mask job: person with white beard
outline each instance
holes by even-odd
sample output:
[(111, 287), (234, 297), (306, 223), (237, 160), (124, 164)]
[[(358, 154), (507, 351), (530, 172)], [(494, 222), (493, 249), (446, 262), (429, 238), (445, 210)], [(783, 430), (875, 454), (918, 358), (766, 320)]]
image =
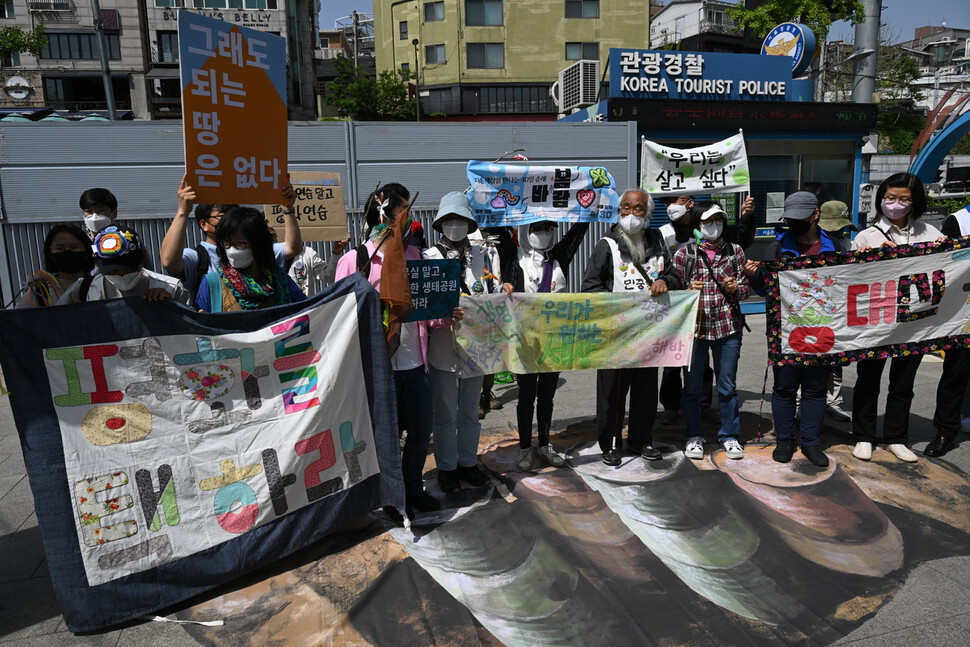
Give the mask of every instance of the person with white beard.
[[(558, 226), (556, 222), (540, 221), (518, 227), (519, 245), (516, 262), (511, 267), (512, 274), (505, 279), (512, 284), (514, 292), (537, 293), (567, 292), (567, 279), (569, 267), (591, 224), (587, 222), (573, 224), (563, 238), (557, 242)], [(547, 372), (531, 374), (516, 374), (519, 391), (516, 411), (520, 446), (519, 470), (530, 470), (535, 455), (554, 467), (564, 467), (565, 461), (549, 442), (554, 398), (558, 384), (559, 372)], [(532, 420), (535, 412), (538, 441), (537, 447), (532, 447)]]
[[(673, 279), (671, 257), (658, 231), (648, 228), (654, 201), (640, 189), (630, 189), (621, 196), (618, 223), (595, 247), (587, 267), (582, 286), (582, 292), (640, 292), (649, 290), (653, 297), (680, 287)], [(662, 453), (652, 446), (652, 431), (657, 411), (657, 394), (658, 368), (601, 369), (597, 371), (597, 433), (604, 463), (613, 466), (620, 465), (618, 450), (622, 442), (622, 430), (627, 392), (632, 392), (626, 449), (648, 460), (659, 460)]]

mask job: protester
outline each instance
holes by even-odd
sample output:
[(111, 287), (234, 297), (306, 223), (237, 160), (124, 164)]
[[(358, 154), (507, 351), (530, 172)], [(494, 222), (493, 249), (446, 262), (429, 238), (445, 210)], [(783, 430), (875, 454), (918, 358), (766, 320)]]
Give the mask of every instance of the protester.
[(336, 266), (339, 258), (350, 243), (350, 233), (348, 232), (346, 238), (333, 243), (330, 261), (325, 261), (310, 245), (305, 245), (302, 251), (293, 260), (289, 268), (288, 273), (304, 293), (309, 296), (314, 294), (324, 287), (331, 284), (335, 281)]
[[(573, 224), (563, 238), (557, 242), (558, 225), (548, 220), (519, 226), (517, 260), (506, 279), (512, 284), (514, 292), (537, 293), (566, 292), (568, 271), (573, 258), (579, 249), (590, 224), (586, 222)], [(518, 468), (525, 471), (530, 469), (535, 455), (554, 467), (564, 467), (565, 461), (549, 442), (555, 396), (559, 377), (558, 371), (541, 373), (516, 375), (519, 393), (516, 411), (520, 449)], [(532, 447), (532, 420), (535, 412), (538, 442), (536, 449)]]
[[(924, 456), (941, 457), (956, 446), (955, 439), (962, 427), (961, 412), (964, 406), (970, 373), (970, 349), (963, 347), (955, 347), (945, 351), (943, 370), (937, 390), (936, 407), (933, 422), (936, 432), (935, 438), (923, 450)], [(970, 236), (970, 210), (965, 208), (949, 216), (942, 223), (942, 234), (951, 238), (958, 238)]]
[[(200, 204), (195, 206), (195, 217), (204, 239), (194, 248), (185, 248), (188, 219), (196, 199), (195, 189), (187, 183), (187, 176), (183, 176), (178, 193), (178, 207), (174, 218), (161, 244), (160, 256), (162, 265), (168, 273), (181, 279), (191, 294), (196, 295), (205, 274), (216, 271), (219, 263), (219, 256), (215, 239), (216, 229), (222, 217), (238, 205), (232, 204)], [(286, 226), (285, 242), (272, 245), (277, 264), (284, 268), (303, 250), (303, 243), (294, 207), (297, 195), (291, 184), (287, 183), (281, 190), (284, 222)]]
[[(832, 200), (821, 204), (818, 225), (828, 235), (834, 246), (834, 251), (841, 253), (850, 252), (852, 244), (849, 235), (851, 231), (857, 231), (857, 227), (848, 219), (849, 207), (844, 202)], [(832, 366), (826, 394), (826, 414), (839, 421), (849, 421), (852, 417), (842, 407), (843, 399), (841, 393), (843, 377), (843, 366)]]
[(700, 428), (700, 398), (704, 367), (710, 350), (713, 359), (721, 421), (718, 439), (730, 459), (743, 459), (743, 449), (739, 441), (740, 427), (736, 374), (742, 339), (742, 329), (745, 325), (739, 302), (748, 297), (750, 291), (744, 271), (745, 257), (741, 247), (722, 238), (726, 216), (718, 202), (706, 201), (695, 203), (691, 211), (691, 222), (699, 237), (679, 250), (674, 257), (672, 277), (676, 284), (700, 291), (700, 322), (682, 398), (682, 404), (686, 425), (686, 457), (700, 460), (704, 454), (704, 435)]
[(206, 274), (203, 278), (194, 302), (202, 312), (224, 312), (260, 309), (305, 300), (306, 296), (286, 273), (277, 261), (270, 232), (262, 213), (250, 207), (236, 207), (221, 218), (215, 232), (215, 239), (219, 260), (216, 270)]
[[(425, 321), (403, 323), (398, 344), (391, 357), (400, 423), (407, 431), (402, 454), (402, 470), (408, 511), (430, 512), (441, 508), (440, 502), (424, 489), (423, 472), (431, 437), (433, 416), (431, 379), (429, 373), (428, 351), (429, 347), (429, 323)], [(392, 183), (381, 187), (369, 197), (365, 211), (365, 219), (376, 233), (373, 239), (341, 256), (336, 267), (336, 279), (339, 280), (360, 271), (375, 288), (379, 289), (384, 263), (383, 243), (391, 231), (388, 227), (399, 218), (407, 218), (410, 194), (403, 185)], [(416, 260), (421, 258), (421, 252), (406, 240), (405, 259)], [(452, 318), (459, 321), (464, 313), (457, 307)]]
[[(826, 391), (831, 369), (827, 366), (786, 365), (773, 367), (774, 379), (771, 404), (777, 441), (772, 456), (776, 462), (785, 463), (790, 461), (796, 449), (800, 444), (802, 453), (812, 464), (821, 467), (828, 466), (829, 460), (818, 443), (826, 405)], [(834, 243), (818, 225), (820, 210), (816, 196), (811, 192), (799, 191), (787, 196), (782, 217), (787, 224), (787, 231), (778, 235), (765, 251), (765, 258), (769, 260), (810, 256), (836, 251)], [(755, 261), (746, 261), (745, 274), (750, 277), (752, 287), (760, 294), (766, 294), (762, 272)], [(799, 390), (801, 395), (800, 435), (796, 432), (796, 410)]]
[[(475, 234), (481, 234), (485, 255), (485, 272), (489, 275), (493, 275), (490, 269), (494, 266), (501, 270), (493, 276), (511, 276), (518, 261), (517, 256), (517, 245), (511, 233), (511, 227), (495, 227), (491, 228), (480, 228)], [(502, 409), (503, 405), (494, 395), (492, 390), (496, 381), (494, 373), (483, 377), (482, 393), (479, 404), (479, 420), (484, 419), (489, 411)], [(511, 374), (506, 372), (507, 381), (511, 381)]]
[(110, 225), (96, 234), (92, 245), (98, 273), (87, 275), (67, 289), (58, 301), (57, 305), (91, 301), (143, 296), (149, 301), (173, 300), (186, 305), (191, 305), (191, 296), (178, 279), (150, 271), (144, 267), (147, 254), (137, 233), (129, 228)]
[(79, 199), (79, 206), (82, 210), (85, 226), (89, 237), (92, 241), (97, 233), (114, 224), (118, 214), (118, 201), (112, 192), (104, 188), (91, 188), (83, 192)]
[[(925, 190), (919, 179), (908, 173), (896, 173), (882, 182), (876, 192), (875, 201), (878, 217), (874, 224), (860, 232), (853, 242), (853, 249), (863, 251), (882, 246), (887, 247), (945, 240), (941, 232), (934, 227), (918, 220), (926, 210)], [(889, 451), (901, 461), (916, 462), (919, 458), (907, 447), (910, 406), (914, 396), (913, 387), (922, 355), (910, 355), (892, 358), (891, 365), (882, 439)], [(855, 444), (853, 455), (860, 460), (871, 460), (874, 445), (878, 442), (876, 431), (877, 406), (882, 372), (887, 360), (883, 358), (857, 362), (857, 378), (853, 399), (853, 432), (862, 439)]]
[[(670, 222), (661, 226), (659, 230), (672, 257), (678, 250), (688, 244), (694, 237), (690, 219), (688, 215), (694, 204), (694, 196), (667, 196), (660, 199), (666, 208)], [(671, 425), (677, 421), (681, 406), (682, 390), (681, 376), (686, 374), (686, 367), (665, 367), (662, 372), (659, 399), (664, 411), (660, 414), (660, 424)], [(743, 201), (738, 226), (726, 226), (721, 238), (726, 241), (738, 244), (745, 250), (753, 243), (756, 232), (756, 225), (753, 216), (755, 205), (754, 198), (749, 196)], [(704, 369), (701, 404), (701, 420), (707, 422), (720, 423), (720, 415), (711, 407), (712, 401), (714, 372), (708, 362)]]
[(17, 304), (17, 308), (44, 307), (54, 305), (69, 287), (84, 276), (90, 273), (94, 266), (94, 260), (90, 240), (84, 231), (73, 225), (61, 224), (53, 227), (45, 238), (43, 250), (44, 260), (43, 269), (37, 271), (26, 287), (26, 292)]
[[(460, 480), (476, 487), (485, 485), (489, 480), (478, 468), (477, 456), (481, 425), (478, 415), (478, 406), (482, 390), (483, 376), (464, 377), (458, 376), (459, 357), (455, 350), (455, 321), (447, 326), (434, 328), (431, 333), (428, 353), (434, 409), (433, 438), (439, 485), (444, 492), (449, 493), (460, 489)], [(442, 235), (440, 241), (426, 250), (425, 259), (454, 259), (460, 261), (460, 288), (463, 295), (475, 295), (503, 290), (499, 277), (486, 277), (486, 251), (483, 246), (470, 244), (469, 237), (477, 228), (467, 197), (461, 192), (451, 192), (442, 197), (432, 227)], [(497, 269), (494, 265), (490, 274), (494, 276)]]
[[(648, 290), (654, 298), (678, 286), (671, 274), (671, 257), (659, 233), (649, 227), (654, 201), (640, 189), (631, 189), (621, 195), (618, 224), (596, 244), (586, 269), (581, 292), (642, 292)], [(597, 371), (596, 394), (596, 420), (598, 440), (605, 464), (613, 466), (621, 464), (618, 452), (622, 443), (622, 430), (627, 392), (631, 393), (629, 421), (626, 449), (648, 460), (659, 460), (662, 453), (652, 445), (652, 432), (657, 410), (658, 369), (654, 367), (620, 369), (601, 369)]]

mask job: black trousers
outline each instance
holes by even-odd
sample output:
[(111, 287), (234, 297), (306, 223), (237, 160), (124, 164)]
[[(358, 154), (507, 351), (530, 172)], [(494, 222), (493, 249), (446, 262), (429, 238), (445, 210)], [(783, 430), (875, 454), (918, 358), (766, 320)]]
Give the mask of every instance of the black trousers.
[(658, 392), (658, 368), (629, 368), (627, 369), (602, 369), (597, 371), (597, 402), (596, 417), (598, 441), (602, 452), (612, 449), (613, 437), (617, 437), (617, 449), (622, 448), (622, 426), (624, 418), (627, 393), (630, 392), (630, 409), (627, 447), (637, 452), (645, 445), (652, 445), (652, 431), (657, 412)]
[(945, 351), (943, 371), (938, 387), (936, 399), (936, 410), (934, 416), (933, 423), (938, 433), (951, 441), (955, 439), (961, 428), (961, 413), (968, 382), (970, 378), (970, 348), (959, 348)]
[[(918, 368), (922, 358), (921, 354), (892, 358), (890, 366), (889, 383), (883, 427), (883, 438), (884, 444), (907, 443), (910, 409), (914, 394), (913, 388)], [(863, 360), (857, 363), (857, 379), (853, 394), (853, 432), (859, 436), (861, 441), (875, 443), (879, 442), (876, 428), (877, 406), (882, 372), (887, 361), (886, 359)]]
[(559, 373), (517, 374), (516, 379), (519, 391), (516, 411), (520, 444), (520, 448), (527, 448), (531, 446), (533, 413), (535, 412), (538, 432), (538, 447), (548, 445), (553, 411), (554, 399), (557, 388)]
[[(664, 409), (680, 410), (681, 406), (682, 384), (682, 374), (686, 374), (686, 367), (664, 367), (662, 375), (659, 393), (659, 400)], [(711, 407), (713, 390), (714, 372), (710, 365), (709, 357), (703, 376), (703, 385), (701, 395), (701, 408)]]

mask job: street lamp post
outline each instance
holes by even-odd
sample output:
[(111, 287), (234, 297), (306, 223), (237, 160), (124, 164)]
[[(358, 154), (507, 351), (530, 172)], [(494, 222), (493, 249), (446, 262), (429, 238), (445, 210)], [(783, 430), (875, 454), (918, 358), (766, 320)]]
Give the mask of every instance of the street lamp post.
[(418, 38), (413, 38), (412, 43), (414, 48), (415, 58), (414, 81), (415, 89), (416, 111), (416, 121), (420, 123), (420, 115), (421, 109), (418, 70), (419, 58), (419, 42)]

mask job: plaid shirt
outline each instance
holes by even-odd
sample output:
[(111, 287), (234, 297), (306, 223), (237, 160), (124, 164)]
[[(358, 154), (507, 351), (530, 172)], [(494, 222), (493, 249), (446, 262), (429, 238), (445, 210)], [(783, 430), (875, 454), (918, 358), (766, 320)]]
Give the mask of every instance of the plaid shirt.
[[(707, 253), (694, 242), (676, 251), (673, 261), (673, 272), (685, 289), (689, 287), (692, 280), (702, 280), (705, 286), (701, 289), (699, 322), (697, 338), (707, 340), (715, 340), (725, 338), (743, 328), (739, 315), (741, 308), (733, 309), (715, 283), (703, 260), (697, 255)], [(746, 261), (743, 250), (735, 244), (733, 254), (726, 254), (729, 243), (725, 242), (710, 263), (713, 272), (723, 284), (724, 277), (734, 277), (738, 284), (738, 289), (734, 296), (739, 300), (747, 298), (750, 293), (750, 286), (742, 269)]]

